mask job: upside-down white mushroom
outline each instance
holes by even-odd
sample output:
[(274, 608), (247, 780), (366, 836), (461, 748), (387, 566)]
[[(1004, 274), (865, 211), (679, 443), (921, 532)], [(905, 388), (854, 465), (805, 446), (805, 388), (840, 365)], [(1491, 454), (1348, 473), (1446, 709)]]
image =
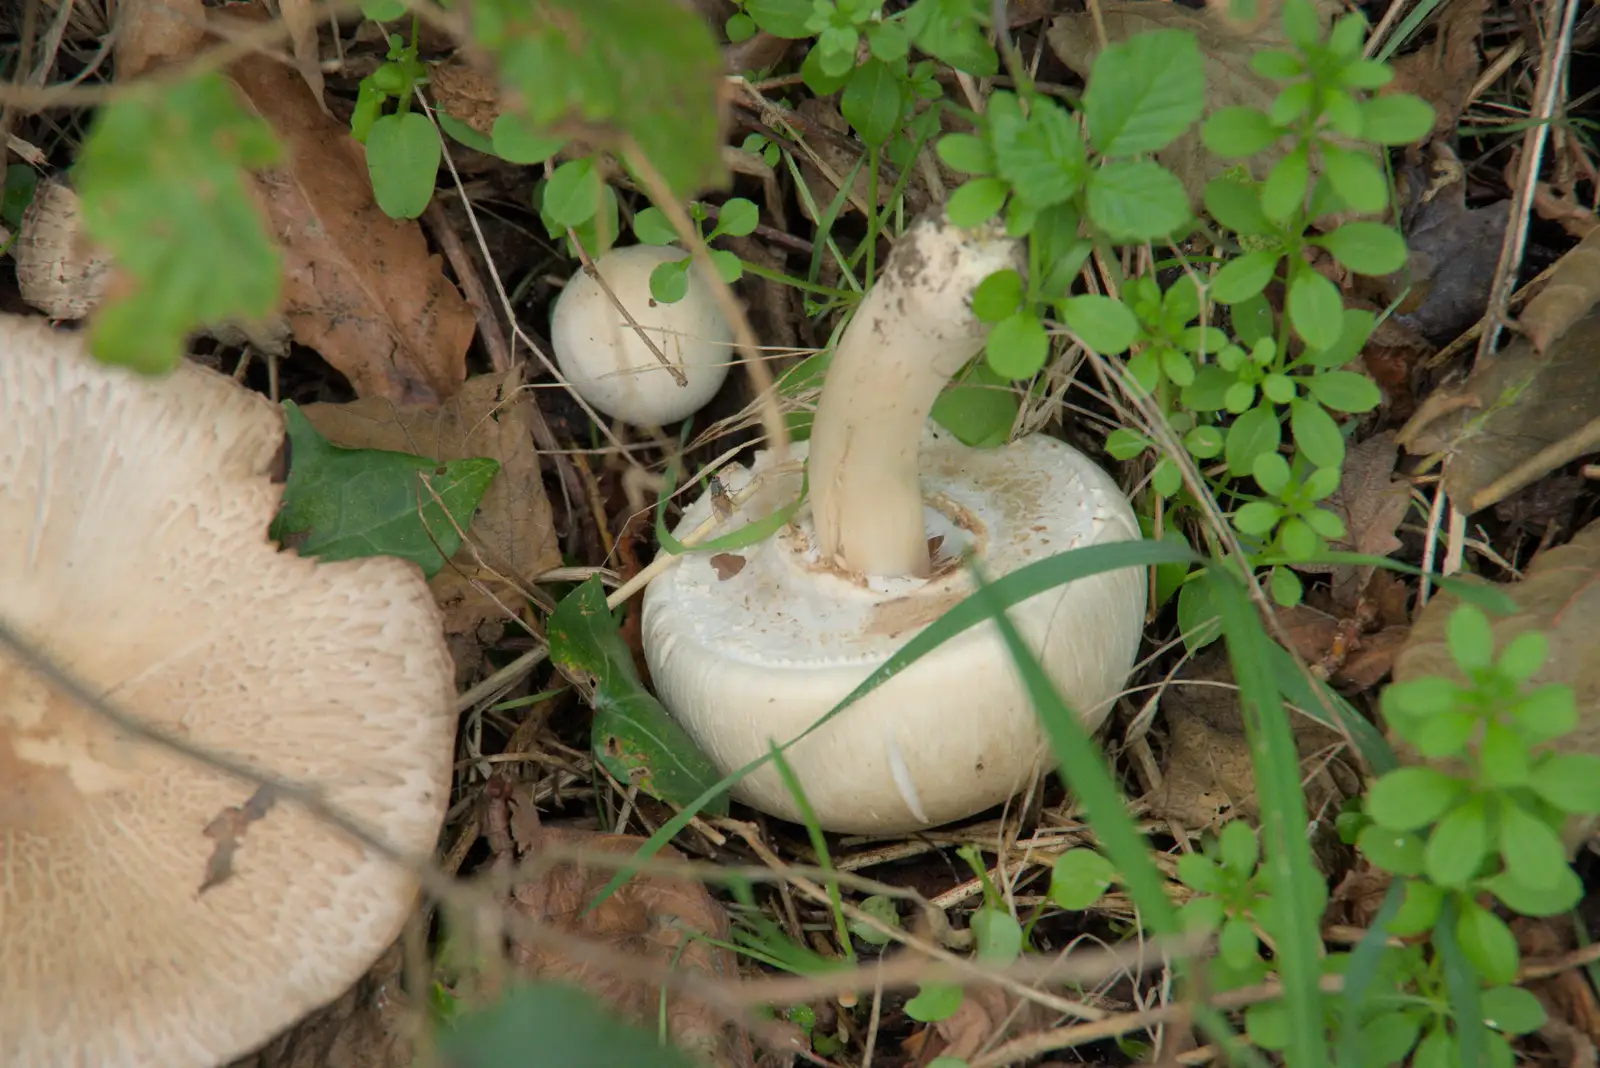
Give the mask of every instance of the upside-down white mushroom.
[[(281, 409), (223, 376), (187, 363), (156, 379), (94, 363), (79, 336), (52, 331), (41, 320), (0, 317), (0, 617), (55, 662), (134, 718), (277, 779), (303, 784), (410, 856), (430, 853), (448, 802), (455, 721), (453, 671), (436, 605), (418, 568), (392, 557), (324, 564), (276, 548), (266, 534), (282, 493), (271, 472), (285, 436)], [(248, 1052), (348, 988), (393, 941), (416, 904), (416, 878), (292, 804), (118, 729), (44, 680), (15, 655), (0, 650), (0, 1064), (25, 1068), (212, 1068)]]
[[(731, 364), (733, 333), (697, 263), (687, 269), (687, 293), (678, 301), (662, 304), (651, 295), (650, 276), (657, 266), (689, 255), (676, 247), (636, 245), (612, 249), (593, 263), (612, 295), (585, 270), (573, 275), (557, 300), (551, 319), (552, 348), (562, 375), (587, 402), (606, 415), (636, 426), (663, 426), (686, 418), (710, 402), (725, 381)], [(613, 295), (671, 364), (670, 370), (615, 306)], [(685, 378), (681, 384), (673, 377), (673, 368)]]
[[(1113, 480), (1088, 458), (1056, 438), (1034, 433), (993, 451), (968, 448), (927, 421), (933, 403), (949, 379), (982, 350), (987, 331), (970, 310), (975, 287), (998, 268), (1022, 268), (1021, 245), (991, 229), (964, 231), (941, 217), (920, 219), (902, 236), (842, 338), (827, 373), (810, 440), (791, 449), (793, 459), (809, 458), (810, 501), (780, 533), (735, 554), (739, 561), (690, 552), (646, 588), (642, 621), (646, 660), (663, 703), (724, 773), (738, 768), (811, 727), (897, 649), (974, 589), (959, 558), (970, 551), (991, 578), (1068, 549), (1141, 537), (1132, 508)], [(1046, 753), (1042, 728), (993, 622), (970, 629), (871, 693), (785, 753), (823, 829), (885, 834), (926, 827), (974, 814), (1025, 787)], [(1131, 669), (1141, 638), (1146, 582), (1139, 569), (1120, 569), (1043, 591), (1011, 609), (1010, 616), (1057, 686), (1091, 729), (1099, 728)], [(761, 452), (751, 468), (722, 473), (725, 488), (737, 492), (759, 474), (764, 482), (713, 532), (718, 535), (768, 513), (800, 491), (799, 465), (781, 471)], [(734, 796), (767, 813), (798, 821), (802, 810), (770, 764), (743, 779)], [(679, 538), (712, 515), (710, 494), (685, 510)]]

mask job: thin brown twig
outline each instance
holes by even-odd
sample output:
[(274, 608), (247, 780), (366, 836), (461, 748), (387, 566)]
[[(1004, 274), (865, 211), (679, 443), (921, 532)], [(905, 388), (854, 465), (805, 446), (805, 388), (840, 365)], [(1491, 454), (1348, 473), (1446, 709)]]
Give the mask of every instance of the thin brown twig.
[(630, 135), (624, 141), (623, 156), (631, 170), (643, 181), (653, 204), (664, 213), (705, 274), (719, 307), (734, 331), (735, 344), (753, 387), (760, 410), (768, 448), (775, 462), (781, 464), (788, 458), (789, 432), (778, 403), (772, 374), (761, 355), (759, 342), (737, 297), (718, 272), (710, 251), (683, 207), (674, 196), (661, 174)]
[(1545, 28), (1547, 38), (1542, 52), (1532, 117), (1534, 122), (1524, 133), (1522, 149), (1522, 173), (1513, 194), (1511, 221), (1505, 233), (1486, 312), (1486, 325), (1480, 336), (1475, 357), (1475, 365), (1481, 364), (1493, 351), (1507, 322), (1507, 306), (1523, 258), (1537, 183), (1551, 124), (1555, 121), (1558, 99), (1566, 83), (1566, 72), (1572, 32), (1579, 0), (1549, 0), (1550, 6)]

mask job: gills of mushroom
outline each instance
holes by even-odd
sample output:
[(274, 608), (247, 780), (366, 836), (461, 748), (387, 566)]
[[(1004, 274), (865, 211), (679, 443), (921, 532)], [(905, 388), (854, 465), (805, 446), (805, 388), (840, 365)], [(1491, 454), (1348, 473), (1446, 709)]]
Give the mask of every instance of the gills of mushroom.
[[(1073, 548), (1141, 537), (1132, 508), (1113, 480), (1092, 461), (1059, 440), (1035, 433), (994, 451), (969, 449), (928, 423), (930, 408), (947, 380), (982, 349), (986, 330), (971, 312), (972, 291), (995, 269), (1021, 266), (1020, 246), (994, 231), (962, 231), (941, 218), (920, 220), (901, 238), (843, 337), (828, 371), (809, 442), (795, 447), (790, 456), (809, 457), (810, 498), (791, 524), (760, 544), (726, 555), (688, 554), (646, 588), (642, 618), (645, 653), (661, 701), (721, 769), (731, 772), (808, 729), (901, 646), (974, 589), (960, 556), (970, 552), (990, 578)], [(990, 622), (966, 631), (856, 703), (785, 753), (823, 829), (886, 834), (931, 826), (977, 813), (1023, 789), (1046, 756), (1044, 733), (996, 627)], [(1146, 588), (1141, 570), (1121, 568), (1042, 592), (1011, 609), (1010, 616), (1063, 695), (1091, 729), (1099, 728), (1130, 672), (1141, 637)], [(763, 452), (751, 469), (722, 474), (725, 487), (736, 491), (761, 474), (762, 484), (715, 531), (719, 534), (767, 514), (800, 491), (800, 472), (777, 469)], [(734, 796), (772, 815), (799, 821), (802, 812), (771, 764), (744, 778)], [(713, 514), (709, 495), (685, 510), (679, 537)]]
[[(55, 333), (39, 320), (0, 316), (0, 618), (95, 692), (148, 725), (273, 778), (302, 783), (410, 857), (431, 852), (449, 799), (455, 720), (453, 674), (437, 607), (419, 569), (393, 557), (323, 564), (277, 548), (266, 536), (283, 488), (272, 476), (285, 437), (281, 409), (228, 378), (187, 363), (157, 379), (94, 363), (80, 334)], [(351, 986), (397, 937), (416, 905), (416, 877), (290, 803), (256, 793), (255, 786), (119, 731), (3, 649), (0, 656), (0, 1066), (213, 1068), (247, 1053)]]

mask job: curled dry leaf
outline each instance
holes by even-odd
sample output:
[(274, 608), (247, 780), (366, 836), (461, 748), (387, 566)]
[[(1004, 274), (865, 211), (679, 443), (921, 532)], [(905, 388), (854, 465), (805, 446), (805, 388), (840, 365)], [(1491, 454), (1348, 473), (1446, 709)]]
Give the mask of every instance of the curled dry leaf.
[(1394, 320), (1436, 345), (1448, 343), (1480, 318), (1489, 296), (1511, 207), (1508, 200), (1470, 209), (1466, 205), (1465, 172), (1452, 151), (1440, 140), (1431, 144), (1428, 174), (1421, 165), (1406, 168), (1402, 174), (1405, 205), (1401, 220), (1409, 252), (1406, 266), (1392, 275), (1362, 282), (1377, 291), (1379, 304), (1400, 301)]
[(1569, 322), (1563, 322), (1575, 307), (1594, 299), (1580, 277), (1542, 307), (1536, 297), (1524, 314), (1524, 322), (1552, 333), (1542, 357), (1526, 337), (1515, 338), (1506, 348), (1478, 363), (1466, 381), (1436, 390), (1398, 437), (1411, 454), (1444, 453), (1444, 486), (1455, 506), (1470, 514), (1493, 505), (1540, 476), (1600, 447), (1593, 439), (1596, 419), (1600, 419), (1600, 364), (1592, 357), (1600, 342), (1600, 308), (1590, 308)]
[(473, 639), (483, 623), (506, 619), (502, 605), (515, 606), (524, 602), (516, 586), (561, 563), (551, 512), (527, 418), (528, 393), (521, 389), (520, 369), (504, 374), (471, 377), (454, 397), (438, 407), (399, 407), (382, 398), (369, 397), (347, 404), (311, 404), (300, 409), (318, 432), (338, 446), (407, 452), (444, 461), (486, 456), (499, 462), (501, 468), (485, 494), (459, 551), (429, 582), (444, 614), (447, 635)]
[[(1543, 633), (1548, 641), (1548, 659), (1527, 683), (1532, 687), (1554, 683), (1571, 685), (1576, 694), (1578, 723), (1574, 731), (1558, 741), (1563, 749), (1600, 755), (1600, 522), (1591, 522), (1567, 544), (1541, 552), (1528, 567), (1521, 582), (1500, 587), (1515, 603), (1518, 610), (1508, 615), (1490, 618), (1496, 650), (1502, 648), (1518, 635), (1531, 630)], [(1432, 597), (1415, 620), (1410, 638), (1396, 659), (1394, 675), (1397, 682), (1434, 675), (1465, 682), (1447, 647), (1447, 625), (1451, 614), (1460, 603), (1458, 596), (1443, 590)], [(1586, 827), (1575, 822), (1569, 828), (1569, 841), (1581, 836)], [(1396, 745), (1402, 760), (1415, 759), (1414, 752)]]
[[(1411, 504), (1409, 483), (1392, 478), (1398, 451), (1395, 432), (1388, 430), (1347, 449), (1339, 489), (1323, 501), (1323, 506), (1340, 517), (1346, 526), (1346, 537), (1329, 545), (1332, 550), (1386, 557), (1402, 545), (1395, 532)], [(1374, 565), (1295, 564), (1297, 571), (1332, 574), (1334, 604), (1342, 608), (1352, 608), (1373, 572)]]
[[(1211, 827), (1237, 816), (1253, 817), (1259, 812), (1249, 745), (1230, 668), (1223, 657), (1212, 652), (1188, 666), (1163, 695), (1161, 707), (1168, 734), (1162, 785), (1150, 799), (1152, 816), (1174, 820), (1190, 830)], [(1303, 764), (1303, 776), (1312, 817), (1336, 812), (1343, 799), (1359, 790), (1359, 777), (1336, 756), (1345, 742), (1339, 734), (1301, 714), (1291, 718), (1297, 745)]]
[(1529, 301), (1519, 319), (1519, 329), (1541, 353), (1547, 352), (1555, 341), (1566, 334), (1571, 327), (1590, 312), (1600, 300), (1600, 233), (1592, 233), (1565, 254), (1553, 269), (1543, 289)]
[(91, 241), (83, 224), (78, 194), (62, 179), (53, 178), (39, 184), (21, 222), (13, 254), (19, 291), (24, 300), (53, 319), (76, 320), (84, 318), (101, 302), (110, 279), (111, 257)]
[(203, 0), (124, 0), (117, 7), (117, 26), (114, 50), (115, 73), (118, 81), (126, 81), (153, 68), (192, 56), (206, 36), (206, 12)]
[[(591, 868), (578, 861), (564, 860), (540, 866), (535, 877), (515, 883), (506, 906), (535, 923), (558, 928), (686, 973), (728, 980), (738, 977), (734, 954), (706, 939), (728, 942), (731, 936), (728, 914), (700, 883), (642, 871), (595, 908), (587, 908), (615, 873), (611, 867)], [(493, 870), (507, 872), (551, 847), (626, 855), (635, 854), (646, 840), (638, 837), (541, 826), (527, 793), (496, 779), (487, 820)], [(526, 978), (570, 982), (601, 998), (628, 1020), (655, 1023), (663, 992), (646, 978), (616, 974), (588, 962), (571, 959), (547, 946), (513, 938), (509, 957)], [(666, 1002), (666, 1030), (676, 1045), (717, 1068), (744, 1068), (754, 1063), (749, 1037), (730, 1029), (720, 1017), (698, 1001), (670, 993)], [(681, 854), (667, 845), (658, 856), (681, 861)]]
[(1037, 1003), (1025, 1000), (997, 986), (983, 985), (965, 989), (960, 1006), (954, 1014), (931, 1025), (940, 1041), (924, 1043), (915, 1064), (925, 1067), (940, 1057), (950, 1057), (965, 1062), (974, 1058), (1007, 1036), (1031, 1030), (1044, 1022), (1044, 1013)]
[(433, 404), (454, 394), (465, 378), (465, 356), (476, 329), (473, 311), (445, 274), (440, 257), (430, 254), (418, 223), (388, 218), (375, 204), (362, 146), (350, 137), (348, 129), (322, 111), (317, 100), (297, 74), (266, 57), (252, 55), (240, 61), (228, 72), (250, 106), (268, 121), (288, 152), (289, 164), (257, 175), (257, 186), (284, 257), (284, 309), (296, 341), (314, 349), (345, 376), (360, 396), (384, 398), (398, 404)]
[[(1142, 32), (1164, 28), (1187, 29), (1196, 35), (1205, 60), (1206, 80), (1205, 116), (1228, 106), (1247, 106), (1267, 111), (1280, 86), (1250, 69), (1252, 55), (1264, 48), (1287, 48), (1274, 2), (1262, 3), (1271, 13), (1252, 28), (1236, 26), (1213, 8), (1195, 10), (1177, 3), (1152, 3), (1147, 0), (1105, 0), (1099, 5), (1107, 42), (1116, 43)], [(1246, 163), (1256, 179), (1263, 179), (1284, 152), (1280, 145), (1242, 161), (1220, 159), (1204, 149), (1198, 123), (1156, 156), (1181, 179), (1194, 205), (1200, 209), (1205, 183), (1240, 163)], [(1094, 17), (1087, 13), (1058, 16), (1051, 24), (1046, 37), (1054, 53), (1078, 76), (1087, 79), (1100, 50)], [(1336, 0), (1313, 0), (1325, 24), (1345, 8)], [(1349, 149), (1371, 152), (1371, 147), (1348, 141)]]

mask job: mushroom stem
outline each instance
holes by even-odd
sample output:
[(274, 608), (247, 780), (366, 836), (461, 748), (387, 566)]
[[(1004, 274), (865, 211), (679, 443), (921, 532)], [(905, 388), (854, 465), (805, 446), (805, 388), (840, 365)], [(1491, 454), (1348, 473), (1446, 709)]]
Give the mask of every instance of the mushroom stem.
[(1022, 244), (993, 226), (964, 231), (940, 215), (917, 220), (898, 240), (874, 286), (864, 298), (835, 350), (823, 387), (811, 435), (810, 455), (813, 516), (821, 555), (851, 571), (874, 576), (928, 576), (930, 569), (919, 466), (919, 449), (930, 410), (947, 381), (982, 350), (989, 328), (972, 314), (971, 299), (977, 286), (997, 269), (1022, 267)]

